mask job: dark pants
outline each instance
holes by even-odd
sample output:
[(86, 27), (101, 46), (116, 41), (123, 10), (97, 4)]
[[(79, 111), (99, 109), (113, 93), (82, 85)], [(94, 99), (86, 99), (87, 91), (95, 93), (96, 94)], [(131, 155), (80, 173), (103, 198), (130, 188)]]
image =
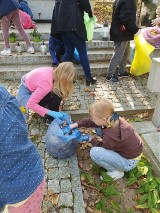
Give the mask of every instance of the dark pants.
[(73, 56), (75, 48), (76, 48), (79, 54), (80, 60), (80, 62), (82, 66), (85, 73), (86, 79), (89, 80), (92, 78), (91, 73), (90, 65), (89, 64), (85, 40), (84, 40), (74, 31), (70, 31), (72, 32), (66, 32), (61, 34), (66, 50), (63, 60), (64, 62), (67, 61), (71, 61), (73, 60)]
[(50, 36), (49, 41), (49, 49), (53, 62), (54, 60), (54, 58), (57, 57), (57, 60), (60, 61), (61, 56), (64, 55), (65, 51), (65, 48), (62, 42), (57, 39), (56, 39), (52, 36)]
[[(50, 110), (55, 111), (59, 111), (60, 101), (61, 103), (62, 98), (55, 94), (56, 93), (50, 92), (39, 102), (40, 107), (41, 106), (47, 108)], [(53, 117), (47, 115), (48, 120), (52, 121), (53, 119)]]

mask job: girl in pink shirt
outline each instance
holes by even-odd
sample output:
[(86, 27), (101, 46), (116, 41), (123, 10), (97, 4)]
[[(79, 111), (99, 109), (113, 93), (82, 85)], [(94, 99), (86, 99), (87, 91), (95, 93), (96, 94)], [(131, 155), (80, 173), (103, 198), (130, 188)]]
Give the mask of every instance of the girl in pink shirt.
[(26, 109), (26, 113), (23, 109), (25, 119), (27, 119), (28, 115), (28, 110), (30, 109), (37, 113), (41, 116), (44, 117), (46, 114), (51, 122), (54, 118), (59, 117), (59, 118), (63, 116), (62, 113), (57, 112), (59, 111), (60, 102), (71, 95), (73, 91), (74, 86), (73, 85), (73, 81), (75, 74), (75, 69), (72, 62), (62, 62), (55, 70), (51, 67), (44, 67), (35, 69), (31, 71), (24, 76), (23, 76), (21, 80), (21, 84), (19, 88), (17, 96), (17, 100), (19, 101), (20, 105)]

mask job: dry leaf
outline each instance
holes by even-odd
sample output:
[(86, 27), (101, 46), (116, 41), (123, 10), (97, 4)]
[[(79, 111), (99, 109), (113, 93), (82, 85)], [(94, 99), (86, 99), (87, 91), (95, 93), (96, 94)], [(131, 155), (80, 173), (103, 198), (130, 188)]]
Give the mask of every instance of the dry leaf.
[(95, 96), (97, 95), (93, 92), (89, 94), (91, 95), (89, 96)]
[(83, 168), (83, 163), (82, 162), (78, 162), (79, 167), (82, 168)]
[(102, 211), (96, 210), (95, 209), (93, 213), (102, 213)]
[(89, 87), (85, 87), (84, 90), (84, 92), (89, 92), (90, 91)]
[(52, 203), (53, 205), (57, 205), (58, 203), (59, 194), (54, 194), (52, 197)]
[(79, 106), (77, 105), (73, 105), (68, 108), (71, 110), (73, 110), (79, 108)]
[(160, 127), (156, 129), (158, 130), (156, 131), (160, 132)]

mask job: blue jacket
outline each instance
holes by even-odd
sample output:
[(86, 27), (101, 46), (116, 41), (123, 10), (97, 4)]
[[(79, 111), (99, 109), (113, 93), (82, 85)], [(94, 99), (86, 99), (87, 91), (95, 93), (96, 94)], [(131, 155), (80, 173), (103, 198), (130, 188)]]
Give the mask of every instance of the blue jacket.
[(14, 96), (10, 95), (6, 89), (0, 84), (0, 209), (7, 204), (13, 204), (21, 201), (29, 197), (36, 189), (44, 178), (44, 174), (42, 162), (39, 154), (36, 148), (33, 144), (28, 138), (28, 132), (23, 115), (20, 110), (18, 102)]

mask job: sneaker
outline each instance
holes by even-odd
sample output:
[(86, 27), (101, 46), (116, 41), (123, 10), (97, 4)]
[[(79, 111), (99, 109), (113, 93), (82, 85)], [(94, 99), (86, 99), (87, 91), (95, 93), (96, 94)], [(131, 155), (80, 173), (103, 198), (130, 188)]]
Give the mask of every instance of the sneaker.
[(128, 77), (129, 75), (129, 73), (125, 71), (126, 72), (118, 73), (118, 77)]
[(124, 175), (124, 171), (116, 170), (114, 171), (108, 171), (106, 172), (108, 176), (109, 176), (115, 180), (117, 180), (123, 177)]
[(9, 49), (5, 49), (1, 51), (1, 55), (6, 56), (12, 55), (11, 52), (11, 50)]
[(91, 80), (86, 80), (86, 86), (90, 86), (90, 84), (95, 84), (97, 80), (94, 78), (89, 79)]
[(35, 54), (35, 50), (34, 50), (33, 46), (29, 46), (31, 47), (28, 47), (27, 52), (32, 53), (30, 54)]
[(114, 77), (114, 76), (109, 80), (115, 83), (119, 83), (119, 80), (117, 76)]
[(111, 81), (112, 75), (107, 75), (106, 79), (109, 83), (110, 79)]

